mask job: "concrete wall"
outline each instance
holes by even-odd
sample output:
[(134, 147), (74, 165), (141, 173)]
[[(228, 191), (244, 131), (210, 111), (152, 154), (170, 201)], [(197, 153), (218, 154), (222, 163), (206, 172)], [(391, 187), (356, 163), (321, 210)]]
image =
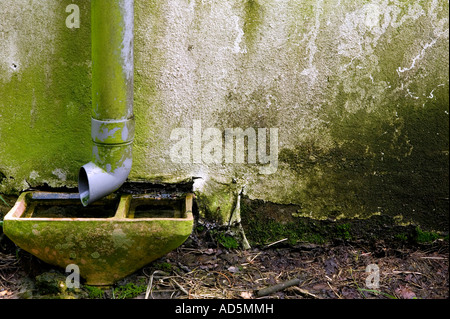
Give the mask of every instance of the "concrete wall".
[[(448, 229), (449, 57), (448, 0), (405, 1), (237, 0), (135, 0), (135, 104), (136, 128), (131, 181), (176, 182), (199, 176), (194, 185), (203, 217), (223, 222), (229, 221), (240, 190), (249, 198), (299, 206), (298, 215), (316, 218), (366, 218), (376, 214), (388, 214), (401, 223), (415, 222), (437, 229)], [(13, 194), (32, 186), (43, 185), (76, 187), (79, 167), (90, 160), (90, 1), (48, 0), (1, 0), (0, 5), (0, 193)], [(274, 146), (270, 163), (264, 164), (259, 156), (251, 163), (238, 163), (235, 158), (228, 162), (224, 139), (226, 128), (272, 129)], [(80, 10), (80, 27), (68, 29), (66, 6), (76, 3)], [(268, 134), (265, 149), (271, 150)], [(262, 141), (260, 133), (251, 143)], [(212, 149), (216, 157), (207, 156)]]

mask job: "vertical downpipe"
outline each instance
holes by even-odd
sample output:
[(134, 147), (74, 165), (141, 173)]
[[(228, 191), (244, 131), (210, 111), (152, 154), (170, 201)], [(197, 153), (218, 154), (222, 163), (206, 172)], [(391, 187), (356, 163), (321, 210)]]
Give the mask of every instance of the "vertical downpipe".
[(81, 202), (85, 206), (115, 191), (124, 183), (128, 176), (132, 165), (132, 144), (134, 136), (133, 97), (133, 74), (134, 70), (133, 53), (134, 0), (91, 0), (91, 10), (92, 66), (92, 105), (91, 132), (93, 143), (91, 162), (82, 166), (79, 172), (78, 184)]

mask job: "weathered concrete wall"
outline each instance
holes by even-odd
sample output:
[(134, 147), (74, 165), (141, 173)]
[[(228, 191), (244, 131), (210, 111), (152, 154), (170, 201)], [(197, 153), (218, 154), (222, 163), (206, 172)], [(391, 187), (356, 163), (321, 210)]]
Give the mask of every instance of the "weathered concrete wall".
[[(448, 229), (448, 206), (449, 52), (448, 25), (449, 3), (443, 0), (415, 1), (227, 0), (135, 0), (135, 100), (136, 132), (131, 180), (175, 182), (198, 176), (194, 185), (203, 217), (227, 222), (235, 207), (237, 195), (241, 190), (250, 198), (301, 206), (297, 215), (316, 218), (369, 217), (377, 213), (394, 216), (399, 223), (416, 222), (438, 229)], [(90, 1), (42, 1), (6, 1), (0, 3), (0, 192), (10, 193), (45, 183), (51, 186), (75, 186), (79, 167), (90, 159)], [(216, 152), (225, 144), (215, 134), (228, 128), (278, 129), (277, 161), (271, 160), (272, 174), (264, 173), (259, 156), (254, 164), (227, 162), (224, 147), (215, 164), (208, 161), (206, 149), (198, 149), (199, 138), (203, 137), (202, 147), (210, 142)], [(67, 29), (65, 7), (73, 2), (80, 7), (80, 28)], [(186, 162), (177, 163), (172, 153), (186, 134), (190, 139)]]
[(80, 29), (68, 29), (65, 20), (69, 14), (65, 10), (72, 1), (0, 1), (0, 166), (1, 192), (19, 191), (33, 185), (47, 183), (52, 186), (75, 185), (77, 178), (77, 166), (82, 165), (90, 156), (90, 86), (90, 3), (86, 1), (78, 1), (82, 23)]

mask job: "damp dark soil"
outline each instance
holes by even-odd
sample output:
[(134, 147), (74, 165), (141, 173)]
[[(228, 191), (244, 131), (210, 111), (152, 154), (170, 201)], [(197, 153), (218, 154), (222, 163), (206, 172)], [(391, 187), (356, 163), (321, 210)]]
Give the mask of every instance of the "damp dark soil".
[(62, 270), (44, 263), (33, 256), (19, 249), (4, 234), (0, 235), (0, 299), (74, 298), (83, 299), (122, 299), (126, 298), (143, 299), (223, 299), (253, 299), (258, 298), (283, 299), (449, 299), (448, 255), (448, 239), (435, 239), (427, 243), (388, 243), (383, 240), (337, 240), (320, 244), (301, 242), (293, 244), (283, 239), (262, 245), (254, 245), (247, 250), (224, 247), (228, 242), (214, 232), (203, 227), (197, 227), (189, 239), (180, 247), (120, 281), (113, 286), (102, 290), (81, 284), (80, 290), (65, 289), (49, 294), (48, 283), (53, 278), (60, 278), (59, 283), (68, 275)]

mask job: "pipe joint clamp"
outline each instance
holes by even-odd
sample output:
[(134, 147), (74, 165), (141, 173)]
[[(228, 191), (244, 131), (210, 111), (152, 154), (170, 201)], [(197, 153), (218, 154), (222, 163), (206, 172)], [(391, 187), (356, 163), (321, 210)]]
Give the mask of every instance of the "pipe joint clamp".
[(132, 144), (134, 137), (134, 116), (133, 118), (122, 120), (99, 120), (92, 118), (91, 121), (91, 134), (93, 142), (99, 144)]

